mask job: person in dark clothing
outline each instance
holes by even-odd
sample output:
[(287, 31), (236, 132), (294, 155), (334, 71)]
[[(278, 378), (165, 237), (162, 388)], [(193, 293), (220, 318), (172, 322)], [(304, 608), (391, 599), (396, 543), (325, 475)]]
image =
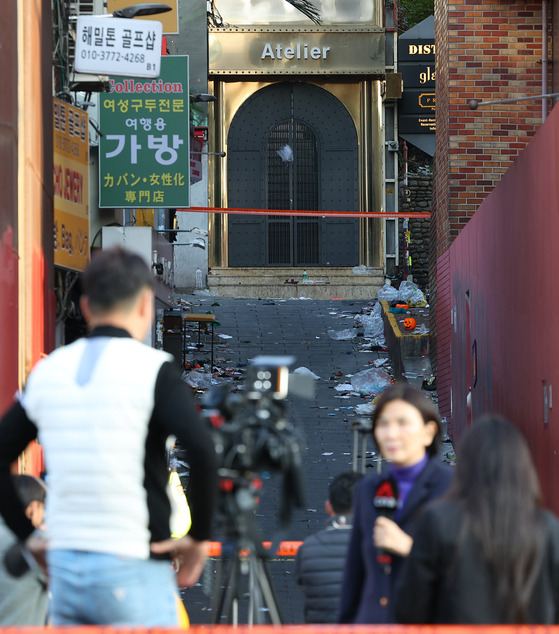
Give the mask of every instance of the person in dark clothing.
[(296, 559), (296, 580), (302, 587), (305, 597), (305, 623), (332, 623), (336, 622), (346, 555), (352, 528), (353, 496), (356, 484), (363, 478), (362, 474), (350, 471), (341, 473), (334, 478), (329, 487), (329, 496), (325, 503), (326, 511), (330, 517), (326, 528), (307, 538), (299, 548)]
[[(189, 388), (183, 381), (171, 355), (142, 344), (152, 324), (154, 311), (153, 274), (143, 258), (120, 247), (99, 252), (84, 271), (81, 308), (90, 329), (89, 335), (55, 351), (36, 365), (28, 378), (24, 393), (0, 420), (0, 513), (17, 538), (39, 559), (46, 554), (51, 596), (52, 625), (99, 624), (151, 626), (177, 626), (176, 587), (195, 584), (204, 565), (217, 493), (217, 462), (211, 434), (197, 412)], [(49, 486), (46, 508), (48, 527), (48, 548), (31, 537), (33, 525), (26, 516), (10, 478), (10, 465), (33, 439), (38, 438), (45, 452)], [(177, 437), (190, 465), (192, 525), (188, 536), (171, 540), (166, 445), (169, 436)], [(171, 559), (178, 568), (176, 579), (171, 569)]]
[(520, 432), (509, 421), (493, 415), (474, 424), (458, 447), (455, 479), (447, 496), (425, 512), (418, 523), (414, 544), (403, 572), (396, 600), (396, 613), (398, 621), (405, 623), (523, 624), (559, 624), (559, 519), (543, 508), (539, 482), (527, 444)]
[[(446, 492), (452, 477), (452, 470), (440, 461), (438, 454), (441, 432), (440, 416), (433, 402), (416, 389), (403, 382), (387, 388), (381, 395), (372, 417), (372, 430), (375, 441), (382, 455), (390, 463), (387, 472), (366, 477), (355, 489), (353, 526), (344, 574), (338, 621), (342, 623), (392, 623), (395, 619), (393, 600), (403, 561), (411, 550), (417, 520), (425, 506)], [(396, 481), (399, 493), (398, 508), (392, 519), (379, 515), (374, 505), (375, 494), (388, 475)], [(387, 552), (393, 559), (389, 568), (378, 559), (384, 557)]]
[[(18, 577), (11, 576), (5, 565), (5, 558), (17, 541), (0, 517), (0, 626), (44, 626), (46, 622), (48, 603), (47, 580), (42, 570), (38, 569), (29, 569)], [(35, 529), (39, 529), (43, 523), (46, 488), (45, 484), (37, 478), (27, 475), (12, 475), (12, 481), (27, 515)]]

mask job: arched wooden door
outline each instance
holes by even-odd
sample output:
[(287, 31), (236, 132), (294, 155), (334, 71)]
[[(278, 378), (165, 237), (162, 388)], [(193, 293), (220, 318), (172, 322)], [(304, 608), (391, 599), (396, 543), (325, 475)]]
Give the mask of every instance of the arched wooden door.
[[(273, 84), (258, 91), (243, 104), (232, 121), (228, 138), (228, 199), (230, 207), (239, 208), (349, 211), (358, 209), (357, 134), (351, 117), (343, 104), (327, 91), (314, 85), (297, 82)], [(352, 266), (358, 263), (358, 219), (270, 215), (264, 216), (230, 215), (228, 236), (229, 266)]]

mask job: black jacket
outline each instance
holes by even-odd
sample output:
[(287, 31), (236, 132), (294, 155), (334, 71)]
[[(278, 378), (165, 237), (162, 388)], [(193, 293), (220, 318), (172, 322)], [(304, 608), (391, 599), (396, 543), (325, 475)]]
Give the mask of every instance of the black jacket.
[[(495, 585), (491, 573), (478, 545), (471, 536), (466, 536), (460, 545), (460, 557), (456, 556), (456, 548), (462, 523), (463, 512), (456, 501), (438, 503), (426, 511), (418, 524), (412, 552), (406, 561), (396, 599), (396, 614), (398, 622), (419, 624), (436, 623), (490, 624), (505, 622), (497, 607), (495, 599)], [(545, 510), (542, 514), (545, 538), (541, 569), (528, 611), (528, 624), (553, 624), (559, 622), (559, 519)]]
[[(339, 623), (393, 623), (395, 619), (393, 604), (394, 591), (399, 578), (403, 558), (393, 555), (391, 575), (386, 575), (377, 561), (377, 551), (374, 545), (372, 534), (377, 515), (373, 502), (373, 498), (380, 481), (386, 474), (376, 474), (366, 478), (358, 483), (355, 489), (353, 527), (345, 569), (339, 617)], [(431, 458), (419, 476), (408, 496), (397, 523), (405, 532), (414, 537), (417, 520), (425, 506), (445, 493), (452, 478), (453, 471), (436, 457)]]
[(306, 539), (298, 551), (296, 561), (296, 580), (302, 587), (305, 597), (305, 623), (336, 623), (345, 560), (351, 532), (351, 519), (344, 516), (337, 516), (330, 521), (329, 526)]

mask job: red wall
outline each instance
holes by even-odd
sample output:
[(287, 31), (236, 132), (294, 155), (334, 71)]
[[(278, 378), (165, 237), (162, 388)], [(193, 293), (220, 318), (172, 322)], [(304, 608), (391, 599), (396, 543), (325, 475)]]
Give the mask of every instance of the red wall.
[[(448, 296), (451, 315), (443, 329), (446, 334), (450, 333), (452, 374), (452, 410), (442, 414), (451, 414), (455, 442), (468, 424), (467, 394), (471, 386), (471, 414), (473, 418), (486, 412), (498, 412), (508, 417), (523, 430), (531, 447), (548, 503), (559, 513), (559, 306), (559, 282), (556, 278), (559, 230), (559, 108), (555, 108), (536, 135), (502, 178), (500, 183), (481, 205), (450, 248), (450, 287)], [(543, 381), (552, 386), (556, 402), (549, 412), (548, 425), (544, 424)], [(473, 363), (472, 346), (475, 341), (477, 346), (477, 384), (473, 387)], [(448, 354), (439, 329), (438, 357)], [(442, 402), (450, 403), (450, 394), (443, 387)], [(437, 264), (442, 271), (446, 265), (443, 255)]]
[(11, 401), (18, 386), (18, 275), (17, 236), (17, 73), (16, 43), (17, 23), (16, 16), (17, 4), (16, 0), (10, 0), (3, 4), (0, 25), (0, 40), (3, 44), (3, 88), (0, 92), (0, 190), (2, 194), (2, 203), (0, 207), (0, 412), (4, 411)]

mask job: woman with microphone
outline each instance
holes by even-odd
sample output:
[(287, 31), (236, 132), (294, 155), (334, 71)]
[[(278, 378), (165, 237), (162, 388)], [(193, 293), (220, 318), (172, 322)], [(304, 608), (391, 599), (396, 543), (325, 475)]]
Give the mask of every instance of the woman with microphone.
[(406, 623), (521, 624), (553, 624), (559, 622), (559, 520), (551, 513), (543, 509), (539, 482), (526, 441), (517, 429), (505, 419), (494, 416), (476, 422), (464, 437), (458, 451), (455, 478), (447, 498), (426, 510), (418, 524), (413, 547), (403, 572), (401, 587), (397, 593), (396, 612), (399, 621)]
[(435, 405), (419, 391), (403, 382), (390, 387), (382, 393), (372, 417), (372, 434), (381, 454), (390, 464), (384, 473), (368, 476), (357, 485), (354, 497), (354, 517), (352, 533), (346, 561), (339, 616), (339, 623), (392, 623), (395, 619), (393, 599), (403, 562), (411, 550), (417, 519), (424, 506), (442, 495), (449, 485), (452, 477), (452, 470), (441, 462), (438, 455), (441, 433), (441, 420)]

